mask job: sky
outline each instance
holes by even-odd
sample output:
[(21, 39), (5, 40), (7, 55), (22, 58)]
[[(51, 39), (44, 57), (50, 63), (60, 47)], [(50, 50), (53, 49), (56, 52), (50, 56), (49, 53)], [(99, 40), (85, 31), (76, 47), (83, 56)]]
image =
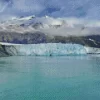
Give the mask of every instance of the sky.
[(27, 16), (32, 15), (41, 16), (39, 17), (47, 15), (49, 16), (56, 17), (72, 17), (81, 18), (92, 19), (96, 19), (100, 20), (100, 0), (0, 0), (0, 18), (4, 18), (5, 17), (7, 18), (9, 16)]

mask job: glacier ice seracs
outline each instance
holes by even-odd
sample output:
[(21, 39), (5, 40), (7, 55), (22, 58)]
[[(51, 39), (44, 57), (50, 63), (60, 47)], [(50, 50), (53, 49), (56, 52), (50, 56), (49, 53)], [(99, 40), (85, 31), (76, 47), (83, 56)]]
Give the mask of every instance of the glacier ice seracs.
[(7, 45), (9, 44), (5, 44), (5, 48), (7, 52), (11, 55), (20, 56), (60, 56), (75, 55), (85, 55), (86, 53), (86, 48), (85, 50), (84, 46), (77, 44), (68, 44), (54, 43), (48, 43), (46, 44), (29, 44), (25, 45), (19, 44), (20, 45), (16, 44), (18, 45), (11, 44)]

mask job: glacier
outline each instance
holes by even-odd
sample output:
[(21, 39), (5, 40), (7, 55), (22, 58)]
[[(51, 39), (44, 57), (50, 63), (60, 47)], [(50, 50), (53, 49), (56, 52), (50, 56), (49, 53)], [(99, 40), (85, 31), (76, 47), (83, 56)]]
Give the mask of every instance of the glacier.
[(12, 56), (63, 56), (78, 55), (86, 55), (87, 53), (85, 48), (83, 48), (85, 47), (79, 44), (67, 44), (57, 43), (53, 43), (37, 44), (11, 44), (7, 43), (9, 44), (3, 44), (1, 45), (5, 45), (5, 49), (8, 54)]
[(0, 42), (0, 56), (2, 56), (2, 54), (10, 56), (75, 56), (80, 55), (95, 54), (100, 54), (100, 48), (97, 48), (85, 46), (79, 44), (65, 43), (67, 44), (59, 43), (50, 43), (34, 44), (18, 44), (6, 43)]

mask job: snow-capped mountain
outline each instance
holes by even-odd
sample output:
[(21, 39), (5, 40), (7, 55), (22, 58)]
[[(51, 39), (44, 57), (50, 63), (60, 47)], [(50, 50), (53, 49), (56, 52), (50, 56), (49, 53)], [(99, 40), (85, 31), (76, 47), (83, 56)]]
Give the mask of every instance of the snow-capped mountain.
[(63, 36), (80, 36), (93, 35), (95, 35), (93, 34), (98, 35), (100, 30), (100, 22), (98, 21), (90, 21), (82, 19), (72, 18), (53, 18), (48, 16), (42, 17), (36, 17), (33, 15), (34, 16), (22, 17), (24, 16), (18, 17), (13, 17), (10, 19), (6, 21), (1, 22), (0, 25), (0, 31), (6, 31), (20, 33), (32, 32), (32, 33), (37, 31), (41, 31), (40, 32), (52, 35)]
[(0, 25), (0, 41), (3, 42), (17, 43), (26, 44), (49, 43), (57, 43), (61, 42), (62, 43), (75, 43), (90, 46), (96, 47), (100, 47), (100, 22), (98, 21), (94, 21), (82, 19), (72, 18), (53, 18), (48, 16), (42, 17), (37, 17), (33, 15), (34, 16), (22, 17), (24, 16), (18, 17), (13, 17), (10, 19), (6, 21), (1, 22)]

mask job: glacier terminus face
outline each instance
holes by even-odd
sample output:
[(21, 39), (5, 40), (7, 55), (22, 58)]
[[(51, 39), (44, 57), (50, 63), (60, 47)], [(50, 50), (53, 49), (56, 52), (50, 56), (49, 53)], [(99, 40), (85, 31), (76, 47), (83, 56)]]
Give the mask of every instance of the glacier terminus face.
[(75, 55), (85, 55), (86, 53), (86, 48), (85, 50), (84, 46), (77, 44), (69, 44), (55, 43), (49, 43), (45, 44), (26, 44), (28, 45), (21, 44), (17, 45), (19, 44), (16, 45), (12, 44), (7, 45), (9, 44), (5, 44), (5, 49), (9, 55), (20, 56), (60, 56)]

